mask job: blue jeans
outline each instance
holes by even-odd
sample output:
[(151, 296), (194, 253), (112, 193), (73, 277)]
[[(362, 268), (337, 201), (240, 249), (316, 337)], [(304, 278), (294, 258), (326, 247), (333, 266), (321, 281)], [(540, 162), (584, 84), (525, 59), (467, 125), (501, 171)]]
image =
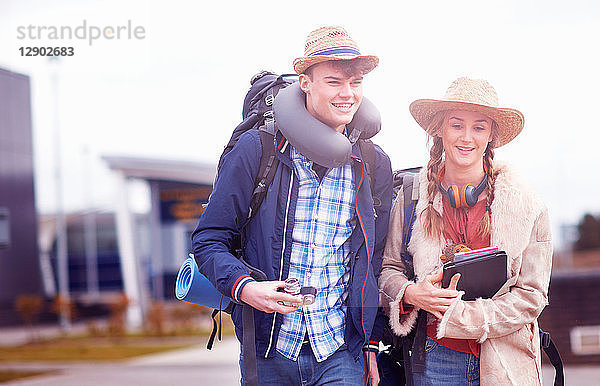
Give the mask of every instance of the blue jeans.
[[(343, 385), (364, 386), (364, 376), (362, 354), (357, 362), (349, 352), (345, 344), (340, 347), (336, 352), (322, 362), (317, 362), (309, 344), (303, 344), (298, 358), (295, 362), (275, 351), (273, 358), (257, 357), (258, 385), (325, 385)], [(240, 353), (240, 366), (243, 386), (243, 353)]]
[(447, 386), (454, 385), (474, 385), (476, 386), (480, 384), (479, 373), (479, 358), (470, 353), (464, 353), (447, 348), (439, 344), (432, 339), (427, 337), (425, 348), (425, 373), (413, 373), (414, 386), (424, 385), (431, 386), (443, 385)]

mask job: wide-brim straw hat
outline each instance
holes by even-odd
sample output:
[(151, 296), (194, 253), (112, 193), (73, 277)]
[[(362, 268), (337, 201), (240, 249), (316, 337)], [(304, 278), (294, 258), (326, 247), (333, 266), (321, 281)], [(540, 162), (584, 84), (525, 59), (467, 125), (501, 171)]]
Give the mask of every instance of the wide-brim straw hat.
[(356, 43), (348, 34), (344, 28), (337, 26), (327, 26), (315, 30), (309, 33), (306, 40), (304, 56), (295, 59), (293, 63), (294, 70), (301, 75), (305, 70), (311, 66), (322, 62), (334, 60), (351, 60), (358, 59), (365, 62), (365, 74), (374, 69), (378, 64), (379, 60), (377, 56), (369, 55), (362, 55)]
[(496, 122), (499, 130), (498, 137), (495, 147), (503, 146), (515, 138), (522, 130), (524, 126), (524, 116), (520, 111), (511, 108), (499, 107), (497, 94), (495, 90), (487, 81), (480, 79), (472, 79), (465, 77), (460, 77), (450, 85), (443, 99), (420, 99), (411, 103), (409, 109), (413, 117), (422, 128), (426, 130), (435, 114), (442, 111), (455, 110), (463, 110), (482, 113)]

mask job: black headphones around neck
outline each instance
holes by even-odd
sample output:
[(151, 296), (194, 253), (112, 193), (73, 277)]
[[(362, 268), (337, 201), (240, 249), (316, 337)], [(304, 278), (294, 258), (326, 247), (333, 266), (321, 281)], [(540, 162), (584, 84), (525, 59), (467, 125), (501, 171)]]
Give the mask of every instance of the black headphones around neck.
[(456, 208), (467, 207), (469, 208), (475, 206), (481, 193), (486, 189), (488, 176), (486, 172), (480, 183), (476, 187), (472, 185), (468, 184), (459, 188), (457, 185), (450, 185), (447, 190), (443, 188), (441, 181), (445, 173), (445, 169), (443, 166), (438, 177), (438, 185), (443, 195), (445, 195), (452, 207)]

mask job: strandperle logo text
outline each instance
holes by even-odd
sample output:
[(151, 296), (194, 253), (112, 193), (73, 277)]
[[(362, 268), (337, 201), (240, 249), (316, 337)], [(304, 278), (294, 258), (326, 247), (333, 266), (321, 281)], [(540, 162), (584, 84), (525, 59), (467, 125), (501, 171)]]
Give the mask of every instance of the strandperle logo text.
[(82, 40), (87, 41), (90, 46), (97, 40), (143, 40), (146, 36), (146, 32), (144, 27), (139, 25), (134, 25), (132, 21), (128, 20), (126, 25), (111, 25), (103, 26), (91, 25), (84, 19), (81, 24), (75, 26), (63, 25), (59, 26), (51, 25), (37, 25), (17, 26), (17, 39), (22, 40), (28, 39), (33, 40)]

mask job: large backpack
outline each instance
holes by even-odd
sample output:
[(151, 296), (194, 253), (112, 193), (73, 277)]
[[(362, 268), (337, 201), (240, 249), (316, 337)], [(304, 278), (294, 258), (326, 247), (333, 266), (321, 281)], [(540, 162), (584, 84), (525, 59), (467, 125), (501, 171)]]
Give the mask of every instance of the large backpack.
[[(416, 327), (407, 336), (399, 337), (394, 334), (389, 325), (387, 317), (382, 342), (387, 348), (379, 353), (377, 359), (380, 376), (380, 386), (404, 385), (413, 385), (412, 371), (424, 372), (425, 353), (424, 349), (426, 334), (426, 326), (427, 316), (425, 311), (419, 310)], [(414, 182), (417, 178), (421, 167), (393, 171), (393, 185), (394, 199), (403, 187), (403, 197), (404, 217), (402, 235), (401, 257), (406, 269), (405, 274), (409, 280), (414, 280), (415, 276), (412, 256), (408, 250), (408, 244), (411, 238), (412, 230), (416, 217), (416, 205), (418, 201), (419, 189), (419, 184)], [(548, 357), (555, 370), (555, 386), (564, 386), (564, 374), (562, 360), (558, 351), (548, 332), (543, 331), (540, 327), (539, 331), (541, 347)]]

